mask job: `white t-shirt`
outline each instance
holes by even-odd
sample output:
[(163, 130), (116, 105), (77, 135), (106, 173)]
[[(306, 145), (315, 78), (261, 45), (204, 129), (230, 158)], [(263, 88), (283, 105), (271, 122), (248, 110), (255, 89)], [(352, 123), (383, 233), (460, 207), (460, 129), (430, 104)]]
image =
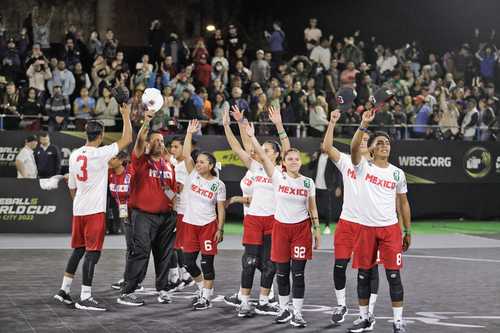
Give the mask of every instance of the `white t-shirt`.
[(69, 160), (69, 174), (68, 185), (70, 189), (76, 189), (76, 194), (73, 203), (73, 216), (80, 216), (90, 215), (106, 211), (107, 192), (108, 180), (108, 161), (119, 153), (118, 143), (113, 143), (99, 148), (87, 146), (81, 147), (71, 153)]
[(215, 177), (210, 180), (201, 177), (194, 169), (186, 179), (184, 186), (184, 192), (186, 192), (186, 198), (189, 203), (186, 207), (185, 213), (183, 219), (184, 222), (194, 225), (203, 226), (213, 222), (217, 217), (217, 202), (226, 200), (226, 190), (225, 185), (219, 178)]
[(247, 213), (254, 216), (271, 216), (275, 214), (276, 203), (272, 181), (272, 179), (268, 177), (262, 164), (261, 164), (254, 160), (252, 160), (249, 170), (252, 172), (254, 181), (253, 184), (253, 194), (251, 203)]
[(310, 59), (316, 62), (323, 64), (324, 67), (327, 71), (330, 67), (331, 63), (331, 52), (329, 48), (324, 48), (321, 46), (317, 46), (312, 49), (312, 51), (310, 57)]
[(386, 168), (381, 168), (362, 157), (360, 164), (355, 166), (356, 172), (356, 176), (359, 180), (359, 185), (360, 195), (357, 201), (359, 212), (359, 223), (367, 226), (378, 227), (389, 226), (398, 223), (396, 208), (396, 194), (407, 193), (407, 185), (405, 175), (403, 171), (391, 164)]
[[(185, 163), (184, 161), (178, 162), (176, 161), (174, 165), (175, 171), (176, 182), (185, 186), (186, 179), (188, 176), (188, 174)], [(183, 187), (182, 192), (177, 196), (175, 209), (178, 214), (184, 214), (186, 207), (186, 192)]]
[(314, 182), (311, 178), (300, 175), (298, 178), (292, 178), (285, 172), (275, 169), (272, 180), (276, 198), (276, 204), (275, 219), (281, 223), (292, 224), (301, 222), (309, 218), (308, 201), (310, 197), (315, 197), (315, 187)]
[(342, 175), (344, 191), (343, 196), (343, 202), (342, 211), (340, 217), (342, 219), (350, 222), (359, 223), (359, 210), (358, 208), (360, 204), (359, 195), (360, 195), (359, 184), (356, 177), (356, 170), (352, 163), (350, 155), (340, 153), (340, 158), (338, 162), (332, 161), (338, 168)]
[[(242, 191), (242, 196), (245, 197), (252, 197), (253, 192), (253, 188), (254, 178), (252, 173), (249, 169), (247, 172), (240, 182), (240, 187)], [(244, 215), (246, 215), (249, 207), (245, 204), (243, 204), (243, 207)]]
[(18, 170), (17, 174), (17, 178), (20, 178), (33, 179), (37, 178), (37, 168), (33, 150), (28, 147), (24, 146), (19, 152), (16, 158), (16, 161), (20, 161), (23, 165), (25, 174), (27, 176), (23, 177)]

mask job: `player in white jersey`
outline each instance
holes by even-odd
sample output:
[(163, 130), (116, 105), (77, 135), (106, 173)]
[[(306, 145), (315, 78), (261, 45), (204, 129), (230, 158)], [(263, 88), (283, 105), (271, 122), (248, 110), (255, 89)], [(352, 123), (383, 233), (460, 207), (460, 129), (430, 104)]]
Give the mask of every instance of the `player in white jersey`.
[(171, 271), (178, 269), (178, 274), (168, 274), (172, 276), (178, 275), (179, 281), (171, 281), (177, 290), (181, 290), (187, 287), (194, 285), (194, 281), (186, 269), (184, 264), (182, 250), (183, 245), (182, 242), (184, 236), (183, 233), (183, 218), (186, 207), (186, 192), (183, 191), (186, 179), (188, 175), (183, 154), (183, 150), (184, 138), (176, 136), (172, 140), (170, 144), (171, 163), (174, 165), (176, 174), (177, 188), (179, 193), (176, 197), (175, 210), (177, 214), (176, 221), (176, 238), (174, 248), (176, 253), (175, 257), (178, 268), (171, 269)]
[[(337, 109), (330, 114), (330, 120), (323, 143), (324, 148), (330, 158), (335, 164), (342, 174), (344, 187), (344, 196), (342, 212), (334, 233), (335, 260), (333, 274), (336, 298), (338, 306), (334, 308), (331, 320), (335, 325), (344, 322), (347, 312), (345, 288), (346, 284), (346, 270), (353, 252), (355, 238), (360, 226), (359, 221), (358, 203), (359, 187), (356, 177), (356, 172), (349, 155), (339, 152), (333, 145), (333, 136), (335, 125), (340, 117), (340, 112)], [(372, 268), (370, 286), (370, 296), (369, 319), (370, 325), (369, 329), (372, 330), (375, 323), (373, 312), (377, 296), (379, 283), (378, 266), (376, 265)], [(360, 148), (362, 155), (369, 160), (370, 156), (367, 147), (367, 142), (369, 137), (369, 133), (364, 133)]]
[(254, 178), (252, 172), (248, 169), (246, 173), (240, 182), (240, 188), (242, 192), (242, 196), (234, 196), (229, 199), (226, 203), (226, 208), (232, 204), (239, 203), (243, 205), (243, 215), (246, 216), (252, 199), (253, 189)]
[[(272, 178), (276, 206), (272, 234), (271, 260), (277, 264), (277, 278), (279, 293), (280, 314), (275, 318), (276, 323), (285, 323), (289, 321), (294, 327), (305, 327), (307, 323), (302, 316), (302, 311), (305, 289), (305, 282), (304, 278), (306, 262), (312, 258), (312, 236), (311, 227), (315, 229), (314, 236), (315, 243), (313, 247), (318, 248), (321, 236), (319, 226), (319, 221), (315, 198), (315, 186), (313, 180), (300, 174), (301, 161), (299, 150), (291, 148), (285, 152), (283, 158), (283, 165), (286, 171), (278, 169), (254, 136), (253, 124), (246, 126), (247, 135), (251, 138), (255, 150), (262, 160), (264, 169), (268, 177)], [(293, 287), (293, 309), (289, 307), (290, 295), (290, 272), (292, 273)]]
[(77, 309), (105, 311), (107, 309), (92, 297), (91, 288), (95, 267), (100, 257), (105, 234), (105, 219), (108, 179), (108, 163), (111, 159), (132, 142), (132, 130), (130, 120), (130, 106), (124, 104), (120, 109), (123, 120), (123, 131), (120, 140), (110, 145), (100, 147), (103, 141), (104, 127), (99, 121), (89, 121), (86, 126), (87, 141), (84, 146), (72, 152), (69, 159), (69, 175), (68, 184), (73, 201), (73, 214), (71, 247), (74, 249), (66, 267), (61, 288), (54, 298), (66, 304), (72, 304), (73, 302), (70, 296), (70, 290), (74, 275), (81, 259), (85, 255), (82, 270), (82, 283), (80, 300), (74, 304)]
[[(400, 272), (402, 265), (402, 252), (407, 250), (411, 242), (410, 230), (411, 222), (410, 207), (406, 196), (407, 186), (404, 172), (400, 169), (389, 163), (390, 149), (390, 137), (384, 132), (376, 132), (371, 135), (367, 145), (373, 159), (369, 160), (363, 157), (360, 148), (363, 135), (375, 115), (375, 111), (367, 111), (363, 115), (361, 124), (355, 134), (351, 143), (351, 159), (356, 171), (356, 179), (359, 183), (358, 209), (360, 228), (356, 241), (353, 266), (358, 269), (358, 293), (360, 313), (363, 320), (351, 328), (349, 332), (361, 332), (369, 326), (368, 309), (370, 290), (370, 279), (371, 269), (376, 263), (378, 250), (380, 254), (380, 259), (385, 268), (389, 286), (394, 318), (393, 333), (405, 332), (402, 316), (403, 308), (403, 286), (401, 281)], [(396, 197), (398, 197), (405, 233), (403, 239), (396, 211)]]
[[(200, 125), (197, 120), (192, 120), (188, 127), (183, 149), (184, 160), (188, 174), (185, 180), (184, 189), (186, 193), (186, 207), (183, 219), (184, 224), (183, 249), (184, 261), (188, 271), (196, 282), (201, 294), (193, 305), (194, 310), (204, 310), (211, 307), (210, 299), (213, 294), (214, 278), (215, 278), (214, 257), (217, 253), (217, 244), (222, 241), (225, 216), (225, 209), (226, 191), (224, 183), (218, 178), (216, 170), (216, 158), (208, 152), (202, 152), (197, 155), (196, 165), (191, 157), (191, 142), (193, 133), (198, 133)], [(199, 252), (201, 252), (201, 271), (196, 262)]]
[[(229, 124), (230, 120), (228, 111), (224, 116), (224, 126), (226, 137), (230, 146), (253, 176), (253, 196), (244, 219), (242, 243), (245, 249), (242, 260), (242, 268), (240, 292), (231, 296), (226, 296), (224, 299), (227, 304), (239, 306), (238, 317), (252, 317), (254, 312), (264, 315), (277, 315), (279, 311), (278, 307), (269, 302), (269, 297), (276, 269), (275, 264), (270, 260), (272, 241), (272, 230), (274, 222), (275, 198), (271, 177), (266, 174), (261, 157), (257, 156), (253, 157), (247, 152), (252, 150), (250, 141), (245, 132), (245, 120), (237, 108), (233, 108), (233, 116), (238, 122), (242, 138), (246, 151), (241, 146), (232, 132)], [(288, 138), (282, 124), (280, 111), (269, 108), (269, 117), (275, 125), (282, 144), (286, 151), (290, 146)], [(279, 168), (278, 164), (281, 158), (281, 146), (274, 141), (266, 141), (263, 145), (263, 149), (273, 164), (275, 168)], [(261, 277), (259, 303), (254, 309), (249, 300), (254, 278), (255, 270), (261, 268)]]

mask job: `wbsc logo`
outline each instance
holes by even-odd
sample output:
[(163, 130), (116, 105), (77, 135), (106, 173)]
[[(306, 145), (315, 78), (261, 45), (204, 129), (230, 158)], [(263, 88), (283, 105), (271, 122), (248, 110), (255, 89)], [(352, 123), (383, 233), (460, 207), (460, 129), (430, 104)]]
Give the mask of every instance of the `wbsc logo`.
[(464, 167), (466, 174), (475, 179), (482, 178), (489, 174), (492, 166), (492, 160), (491, 153), (486, 149), (482, 147), (473, 147), (465, 153), (464, 158)]

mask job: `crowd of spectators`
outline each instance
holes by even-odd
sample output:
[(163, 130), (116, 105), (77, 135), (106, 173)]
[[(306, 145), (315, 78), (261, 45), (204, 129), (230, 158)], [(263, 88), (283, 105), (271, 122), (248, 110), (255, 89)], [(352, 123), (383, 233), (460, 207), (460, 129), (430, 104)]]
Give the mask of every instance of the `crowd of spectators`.
[(152, 122), (152, 129), (168, 133), (182, 131), (182, 120), (197, 118), (203, 121), (203, 133), (222, 134), (222, 114), (234, 104), (244, 111), (248, 119), (257, 123), (259, 134), (268, 134), (273, 126), (266, 126), (269, 106), (281, 109), (283, 122), (291, 125), (285, 127), (291, 136), (322, 136), (327, 126), (329, 113), (336, 108), (335, 96), (339, 88), (347, 86), (355, 89), (357, 96), (351, 109), (342, 113), (337, 135), (351, 136), (360, 121), (362, 113), (373, 108), (370, 97), (380, 86), (388, 87), (396, 96), (379, 110), (373, 123), (376, 128), (387, 130), (394, 139), (411, 138), (482, 140), (496, 140), (500, 106), (496, 88), (500, 82), (500, 53), (495, 46), (495, 30), (485, 40), (477, 28), (469, 41), (444, 54), (428, 53), (415, 41), (396, 49), (383, 45), (374, 36), (363, 36), (360, 31), (341, 39), (325, 35), (314, 18), (310, 19), (304, 34), (304, 51), (293, 55), (287, 48), (286, 35), (279, 22), (273, 22), (272, 31), (264, 31), (265, 42), (260, 48), (250, 49), (236, 26), (231, 24), (189, 44), (173, 32), (166, 32), (158, 19), (150, 23), (144, 55), (136, 64), (130, 64), (119, 40), (110, 28), (102, 37), (95, 31), (90, 31), (88, 40), (84, 38), (84, 28), (69, 25), (62, 45), (51, 48), (47, 38), (50, 21), (50, 16), (43, 25), (39, 20), (32, 23), (32, 34), (24, 27), (19, 33), (9, 32), (0, 26), (0, 113), (6, 116), (0, 118), (2, 129), (38, 131), (45, 127), (49, 132), (70, 129), (83, 130), (88, 119), (100, 119), (110, 131), (120, 127), (118, 104), (127, 101), (131, 104), (133, 127), (140, 128), (144, 108), (141, 101), (142, 92), (149, 87), (159, 88), (164, 96), (164, 105)]

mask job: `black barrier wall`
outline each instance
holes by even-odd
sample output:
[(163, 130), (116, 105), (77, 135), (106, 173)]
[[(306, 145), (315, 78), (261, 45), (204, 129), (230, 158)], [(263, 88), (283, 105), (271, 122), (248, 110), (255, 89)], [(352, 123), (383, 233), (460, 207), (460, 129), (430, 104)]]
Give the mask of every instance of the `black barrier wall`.
[[(392, 143), (391, 162), (406, 172), (413, 218), (431, 218), (460, 217), (476, 219), (500, 218), (500, 145), (494, 143), (423, 141), (400, 141)], [(14, 178), (0, 178), (0, 232), (69, 232), (71, 228), (71, 202), (66, 185), (61, 182), (59, 189), (50, 191), (41, 190), (37, 180), (18, 180)], [(229, 195), (240, 195), (239, 182), (246, 171), (238, 157), (230, 150), (224, 137), (218, 136), (205, 136), (199, 143), (197, 148), (213, 152), (218, 161), (222, 163), (221, 179), (226, 183)], [(0, 132), (0, 177), (15, 177), (15, 158), (22, 145), (27, 132)], [(85, 143), (81, 132), (53, 133), (50, 139), (63, 151), (63, 165), (67, 165), (70, 152)], [(320, 138), (291, 138), (292, 146), (302, 150), (303, 174), (310, 175), (312, 171), (308, 167), (314, 153), (319, 150)], [(339, 139), (334, 145), (344, 152), (349, 152), (349, 140)], [(229, 209), (230, 216), (236, 218), (241, 216), (241, 208), (236, 206)], [(108, 133), (106, 139), (107, 143), (116, 140), (120, 133)]]

